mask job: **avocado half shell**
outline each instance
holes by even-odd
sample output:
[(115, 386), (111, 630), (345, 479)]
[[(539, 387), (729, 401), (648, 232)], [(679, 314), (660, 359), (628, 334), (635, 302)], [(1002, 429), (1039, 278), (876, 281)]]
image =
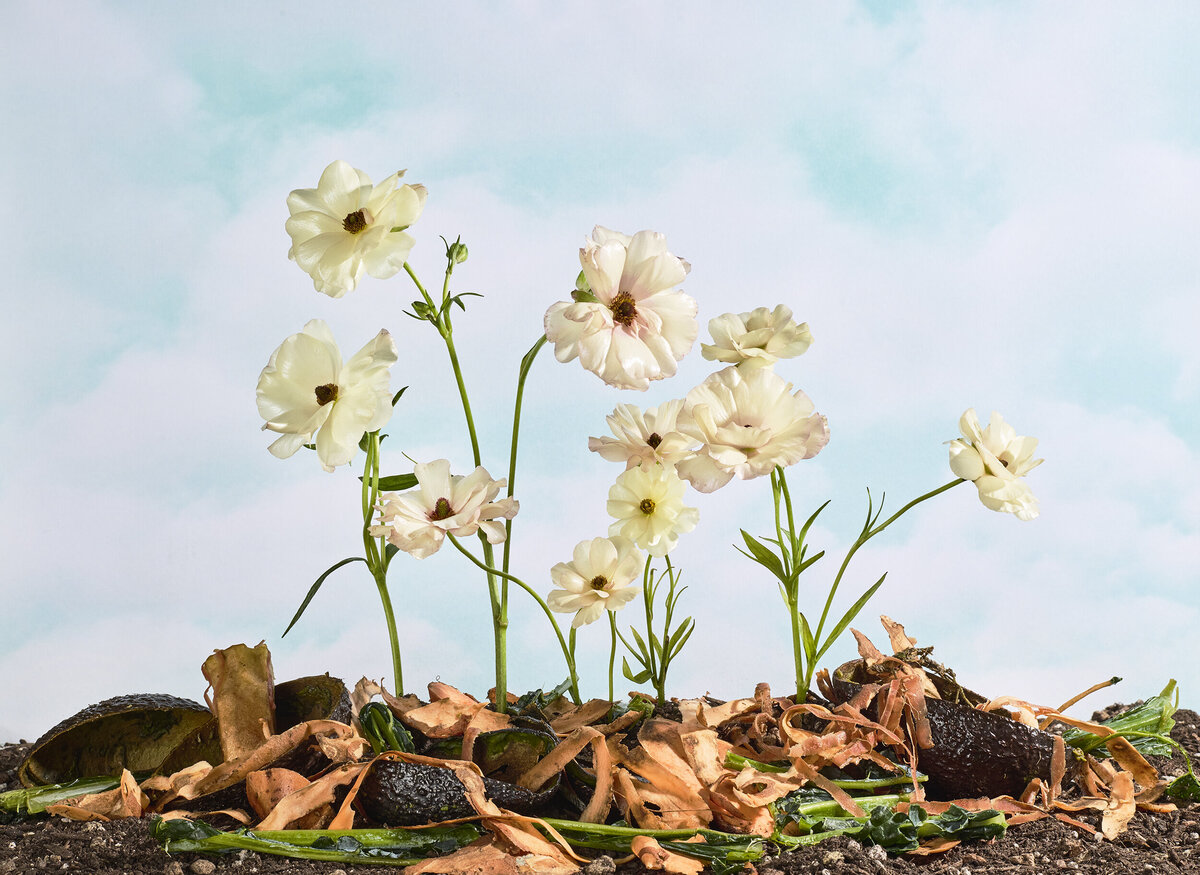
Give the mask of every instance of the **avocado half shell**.
[[(202, 761), (221, 763), (222, 756), (216, 721), (208, 708), (198, 702), (165, 694), (132, 694), (111, 698), (90, 706), (56, 725), (35, 742), (17, 774), (24, 786), (69, 782), (78, 778), (120, 774), (126, 768), (138, 775), (159, 772), (169, 774)], [(280, 732), (306, 720), (325, 719), (350, 722), (350, 698), (343, 682), (326, 674), (301, 678), (275, 686), (277, 728)], [(304, 748), (289, 755), (287, 767), (301, 770), (316, 756)]]
[(123, 768), (135, 773), (152, 773), (176, 745), (213, 719), (209, 709), (194, 701), (166, 694), (133, 694), (111, 698), (85, 708), (54, 726), (36, 741), (17, 772), (24, 786), (70, 782), (76, 778), (120, 774)]
[[(929, 777), (927, 789), (932, 798), (945, 800), (1006, 795), (1017, 797), (1035, 776), (1049, 783), (1055, 735), (1024, 725), (1000, 713), (983, 711), (945, 699), (926, 697), (926, 709), (934, 746), (927, 749), (917, 748), (918, 769)], [(833, 673), (832, 684), (836, 702), (843, 702), (851, 698), (867, 680), (862, 659), (845, 663)], [(1067, 748), (1066, 777), (1073, 780), (1079, 773), (1080, 761), (1076, 752)], [(874, 703), (864, 713), (875, 719)]]

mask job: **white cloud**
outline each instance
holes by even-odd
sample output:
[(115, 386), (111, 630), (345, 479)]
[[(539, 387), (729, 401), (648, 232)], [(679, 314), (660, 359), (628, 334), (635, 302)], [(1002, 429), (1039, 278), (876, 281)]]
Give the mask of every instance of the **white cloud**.
[[(874, 635), (876, 612), (891, 613), (978, 688), (1054, 703), (1109, 673), (1126, 674), (1130, 699), (1155, 691), (1197, 612), (1200, 464), (1191, 445), (1200, 362), (1194, 341), (1200, 185), (1191, 54), (1182, 50), (1189, 5), (1146, 17), (1117, 7), (980, 9), (930, 3), (876, 21), (851, 4), (780, 13), (765, 27), (761, 10), (682, 15), (630, 5), (610, 21), (539, 3), (501, 14), (480, 3), (454, 14), (411, 9), (404, 48), (360, 38), (398, 14), (389, 5), (363, 7), (319, 61), (300, 51), (318, 18), (230, 6), (239, 27), (205, 10), (144, 17), (104, 4), (79, 4), (69, 17), (43, 4), (14, 7), (1, 65), (41, 71), (28, 86), (0, 85), (24, 122), (0, 149), (8, 199), (0, 229), (12, 246), (4, 366), (11, 378), (3, 422), (0, 496), (12, 621), (30, 632), (0, 653), (0, 699), (32, 702), (55, 683), (64, 697), (5, 717), (0, 735), (35, 735), (78, 704), (147, 686), (198, 696), (200, 662), (213, 648), (267, 637), (283, 677), (328, 669), (347, 678), (390, 673), (383, 623), (370, 579), (357, 565), (338, 572), (288, 639), (277, 637), (317, 573), (358, 549), (356, 471), (325, 475), (311, 458), (270, 459), (253, 405), (253, 383), (272, 348), (312, 317), (327, 319), (347, 352), (385, 326), (402, 339), (395, 384), (412, 384), (391, 427), (385, 465), (406, 470), (402, 455), (469, 461), (454, 385), (434, 333), (400, 314), (414, 296), (403, 280), (365, 282), (342, 302), (324, 298), (286, 257), (283, 198), (340, 156), (378, 178), (402, 166), (432, 190), (412, 262), (430, 285), (440, 287), (440, 234), (463, 234), (472, 256), (454, 275), (454, 289), (484, 292), (455, 323), (489, 470), (503, 474), (517, 361), (537, 336), (545, 307), (571, 289), (581, 240), (595, 222), (629, 231), (655, 227), (695, 267), (684, 288), (700, 301), (702, 325), (722, 312), (787, 302), (817, 337), (809, 354), (779, 367), (831, 418), (833, 443), (790, 477), (799, 509), (835, 499), (812, 537), (832, 552), (811, 574), (814, 605), (860, 520), (865, 485), (893, 506), (948, 479), (944, 446), (965, 406), (1000, 410), (1020, 431), (1040, 437), (1047, 462), (1030, 477), (1044, 516), (1028, 526), (984, 510), (966, 485), (916, 512), (862, 552), (838, 599), (843, 607), (887, 569), (890, 579), (856, 625)], [(682, 394), (710, 370), (694, 355), (675, 379), (631, 400), (545, 352), (534, 367), (525, 404), (514, 566), (544, 593), (548, 567), (607, 526), (602, 500), (615, 472), (585, 448), (618, 400), (650, 405)], [(773, 584), (731, 549), (739, 528), (768, 527), (766, 481), (732, 486), (701, 502), (701, 532), (679, 548), (697, 633), (674, 671), (672, 690), (741, 696), (762, 678), (784, 692), (791, 681), (787, 622)], [(482, 576), (449, 554), (393, 567), (411, 689), (436, 675), (479, 693), (491, 682), (490, 628)], [(534, 604), (514, 591), (510, 673), (515, 687), (556, 683), (562, 660)], [(608, 641), (603, 632), (583, 638), (586, 690), (603, 690)], [(1179, 668), (1186, 703), (1200, 681)], [(130, 656), (130, 628), (146, 639)], [(78, 670), (81, 653), (102, 678)]]

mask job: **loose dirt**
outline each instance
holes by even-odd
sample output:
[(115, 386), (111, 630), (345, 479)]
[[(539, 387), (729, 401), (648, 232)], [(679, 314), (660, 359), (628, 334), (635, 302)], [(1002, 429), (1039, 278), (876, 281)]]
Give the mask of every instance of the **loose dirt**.
[[(930, 857), (888, 857), (879, 847), (864, 847), (850, 840), (836, 839), (760, 861), (757, 865), (758, 875), (886, 875), (890, 873), (925, 873), (929, 875), (983, 875), (987, 873), (1082, 873), (1096, 875), (1200, 873), (1200, 804), (1190, 804), (1170, 814), (1138, 813), (1127, 831), (1115, 841), (1104, 841), (1051, 818), (1011, 828), (1003, 839), (961, 845), (943, 854)], [(210, 873), (328, 875), (387, 871), (377, 866), (353, 866), (292, 860), (241, 852), (216, 858), (191, 854), (167, 855), (150, 835), (145, 821), (130, 820), (107, 823), (79, 823), (58, 818), (37, 818), (0, 825), (0, 875), (28, 875), (55, 872), (144, 875), (206, 875)], [(1175, 713), (1173, 736), (1196, 761), (1200, 761), (1200, 714), (1183, 708)], [(29, 747), (25, 744), (0, 746), (0, 792), (18, 787), (15, 771)], [(647, 872), (639, 863), (616, 865), (610, 858), (599, 858), (588, 867), (586, 875), (632, 875)], [(1179, 757), (1152, 760), (1165, 778), (1184, 773), (1183, 759)], [(1098, 819), (1085, 813), (1078, 818), (1098, 824)], [(1112, 706), (1103, 716), (1119, 711), (1121, 706)]]

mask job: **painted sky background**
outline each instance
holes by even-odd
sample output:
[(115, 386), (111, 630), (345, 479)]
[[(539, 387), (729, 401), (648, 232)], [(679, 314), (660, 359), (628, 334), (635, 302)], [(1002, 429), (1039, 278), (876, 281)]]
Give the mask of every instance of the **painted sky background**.
[[(429, 284), (441, 277), (441, 233), (471, 246), (453, 288), (484, 293), (456, 323), (490, 471), (502, 476), (517, 362), (539, 334), (543, 311), (572, 288), (580, 243), (593, 225), (661, 231), (694, 268), (683, 288), (699, 301), (701, 325), (724, 312), (785, 303), (813, 328), (814, 347), (776, 369), (805, 390), (831, 422), (830, 446), (788, 474), (799, 509), (833, 500), (811, 540), (832, 555), (808, 573), (813, 612), (862, 516), (867, 486), (895, 506), (950, 479), (945, 448), (965, 407), (1001, 411), (1020, 433), (1038, 436), (1045, 463), (1029, 476), (1043, 515), (1029, 524), (984, 509), (967, 485), (923, 506), (859, 553), (844, 585), (843, 607), (886, 570), (889, 579), (856, 626), (882, 640), (874, 614), (891, 614), (973, 688), (1053, 704), (1112, 674), (1127, 680), (1079, 709), (1147, 696), (1177, 676), (1187, 705), (1200, 704), (1196, 632), (1200, 617), (1200, 244), (1200, 8), (1193, 4), (1021, 3), (605, 4), (361, 3), (332, 17), (324, 4), (6, 3), (0, 33), (0, 239), (4, 257), (0, 496), (0, 740), (31, 738), (87, 703), (135, 690), (202, 696), (201, 662), (216, 647), (267, 640), (279, 680), (327, 670), (348, 680), (391, 673), (375, 588), (360, 564), (337, 573), (287, 639), (278, 637), (317, 573), (359, 550), (357, 471), (322, 472), (313, 454), (274, 460), (254, 406), (254, 385), (272, 349), (312, 317), (328, 321), (347, 356), (385, 326), (401, 345), (392, 385), (411, 385), (389, 429), (385, 470), (408, 470), (400, 453), (470, 467), (461, 415), (436, 334), (400, 313), (415, 296), (403, 278), (365, 281), (342, 301), (325, 298), (287, 257), (285, 197), (341, 157), (378, 180), (401, 168), (431, 191), (411, 262)], [(682, 395), (712, 370), (696, 348), (675, 377), (642, 393), (617, 393), (575, 364), (538, 358), (526, 403), (513, 569), (541, 591), (577, 541), (606, 532), (605, 493), (619, 469), (585, 449), (618, 401), (650, 405)], [(731, 549), (739, 527), (767, 531), (770, 486), (760, 479), (694, 498), (702, 522), (675, 552), (698, 628), (671, 675), (675, 694), (747, 695), (762, 680), (783, 693), (789, 684), (788, 626), (773, 583)], [(448, 550), (423, 562), (400, 556), (391, 569), (410, 689), (440, 677), (479, 695), (491, 684), (490, 627), (482, 577)], [(518, 691), (561, 680), (561, 660), (545, 620), (515, 594), (509, 678)], [(585, 694), (603, 694), (607, 633), (600, 623), (581, 633)], [(846, 641), (825, 660), (831, 666), (855, 654)]]

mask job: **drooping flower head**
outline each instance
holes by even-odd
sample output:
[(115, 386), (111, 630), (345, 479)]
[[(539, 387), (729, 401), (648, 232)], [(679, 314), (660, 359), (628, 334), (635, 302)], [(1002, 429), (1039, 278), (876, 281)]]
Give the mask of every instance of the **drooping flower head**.
[(789, 308), (781, 304), (775, 307), (773, 311), (763, 307), (741, 314), (728, 313), (710, 320), (708, 329), (715, 343), (701, 345), (702, 358), (717, 361), (747, 369), (772, 366), (780, 359), (798, 356), (806, 352), (813, 340), (807, 323), (796, 324)]
[(599, 619), (605, 611), (616, 612), (637, 595), (639, 588), (631, 585), (641, 572), (644, 561), (633, 542), (626, 538), (618, 536), (613, 538), (597, 538), (580, 542), (574, 549), (572, 562), (558, 563), (551, 570), (551, 578), (557, 589), (548, 594), (547, 603), (553, 612), (575, 612), (571, 627), (577, 628)]
[(971, 407), (959, 418), (962, 438), (949, 441), (949, 463), (955, 475), (976, 484), (981, 502), (991, 510), (1011, 513), (1023, 520), (1033, 520), (1039, 512), (1036, 498), (1022, 477), (1044, 460), (1032, 458), (1038, 442), (1035, 438), (1017, 435), (998, 413), (993, 412), (987, 427), (982, 429), (975, 410)]
[(401, 270), (415, 242), (404, 230), (415, 222), (421, 214), (427, 193), (423, 185), (397, 185), (403, 171), (393, 174), (374, 187), (368, 175), (337, 159), (324, 170), (316, 188), (293, 190), (288, 197), (290, 216), (284, 225), (293, 242), (287, 255), (313, 278), (315, 289), (337, 299), (354, 288), (364, 272), (381, 279), (389, 278)]
[(351, 461), (364, 434), (384, 427), (392, 413), (389, 367), (397, 361), (397, 349), (388, 331), (381, 331), (343, 366), (339, 349), (326, 323), (316, 318), (307, 323), (300, 333), (288, 337), (272, 354), (259, 379), (256, 392), (259, 413), (266, 421), (262, 428), (283, 435), (269, 446), (270, 452), (280, 458), (290, 457), (302, 446), (315, 441), (317, 454), (326, 472)]
[(699, 516), (697, 508), (683, 507), (684, 484), (672, 468), (656, 466), (651, 468), (636, 467), (628, 469), (618, 477), (608, 496), (607, 513), (616, 520), (609, 528), (610, 536), (622, 536), (631, 540), (640, 548), (654, 556), (664, 556), (676, 546), (679, 534), (688, 532), (695, 528)]
[(506, 536), (504, 524), (500, 520), (513, 518), (519, 510), (519, 503), (511, 497), (494, 500), (506, 483), (505, 479), (493, 480), (481, 465), (468, 475), (450, 475), (450, 461), (443, 459), (414, 466), (418, 486), (405, 493), (384, 493), (381, 505), (381, 525), (371, 527), (372, 535), (386, 537), (389, 542), (417, 558), (426, 558), (441, 549), (446, 533), (459, 537), (470, 536), (482, 528), (490, 544), (503, 542)]
[(584, 367), (600, 376), (607, 384), (620, 388), (645, 390), (651, 381), (675, 375), (678, 361), (690, 350), (698, 333), (696, 301), (676, 288), (690, 271), (690, 264), (667, 251), (664, 235), (650, 231), (641, 231), (631, 237), (597, 225), (580, 252), (581, 267), (595, 301), (557, 302), (548, 309), (544, 320), (546, 336), (555, 346), (555, 357), (562, 363), (578, 357)]
[(712, 375), (686, 395), (684, 412), (680, 418), (680, 429), (698, 440), (702, 445), (698, 453), (677, 464), (678, 473), (700, 492), (713, 492), (735, 477), (750, 479), (768, 474), (777, 466), (787, 466), (814, 456), (829, 442), (829, 430), (825, 417), (816, 412), (813, 403), (802, 390), (792, 391), (792, 384), (766, 367), (744, 371), (731, 366)]
[(626, 463), (627, 468), (660, 464), (670, 466), (687, 456), (695, 447), (695, 440), (677, 430), (677, 418), (683, 406), (682, 398), (643, 410), (631, 404), (621, 404), (606, 418), (614, 437), (589, 437), (588, 444), (589, 450), (599, 453), (606, 460)]

